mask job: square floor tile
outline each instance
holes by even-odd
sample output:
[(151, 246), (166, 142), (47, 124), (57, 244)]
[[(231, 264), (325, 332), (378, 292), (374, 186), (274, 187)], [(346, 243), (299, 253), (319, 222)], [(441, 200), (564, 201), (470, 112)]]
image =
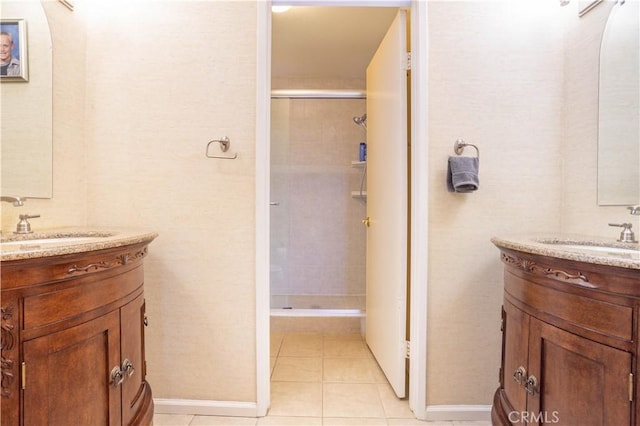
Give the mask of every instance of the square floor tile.
[(310, 334), (302, 333), (298, 334), (295, 333), (291, 334), (286, 334), (283, 339), (279, 354), (280, 357), (294, 356), (303, 357), (321, 357), (323, 352), (323, 339), (321, 334)]
[(271, 382), (271, 407), (268, 412), (268, 416), (295, 416), (322, 417), (323, 398), (322, 393), (322, 383), (277, 382)]
[(415, 418), (414, 413), (410, 410), (408, 400), (398, 398), (392, 388), (388, 383), (386, 383), (377, 385), (383, 407), (387, 418), (406, 418), (411, 419)]
[(372, 359), (366, 358), (331, 358), (325, 357), (323, 367), (323, 382), (330, 382), (355, 383), (380, 383), (378, 382), (386, 383), (385, 379), (380, 377), (377, 364)]
[(360, 418), (323, 418), (323, 426), (387, 426), (388, 424), (386, 419), (382, 418), (369, 418), (364, 417)]
[(322, 382), (322, 358), (318, 357), (278, 357), (272, 376), (273, 381), (308, 382)]
[(370, 358), (372, 357), (371, 353), (364, 342), (361, 340), (332, 340), (324, 339), (324, 357), (337, 357), (360, 358)]
[(259, 418), (257, 424), (259, 426), (323, 426), (323, 419), (320, 417), (294, 417), (272, 416), (266, 416), (268, 417)]
[(153, 417), (153, 424), (157, 426), (189, 426), (190, 423), (194, 416), (192, 415), (173, 414), (169, 414), (155, 413)]
[(284, 336), (284, 334), (280, 333), (271, 333), (270, 336), (270, 356), (272, 357), (276, 357), (279, 353)]
[(330, 383), (329, 383), (324, 383), (323, 388), (323, 417), (361, 417), (384, 418), (384, 412), (377, 388), (375, 384)]
[(343, 341), (346, 340), (350, 340), (363, 341), (364, 337), (359, 333), (326, 333), (323, 335), (325, 341), (330, 340), (339, 340)]
[(237, 417), (214, 416), (210, 416), (196, 415), (193, 419), (189, 426), (255, 426), (257, 422), (257, 418)]

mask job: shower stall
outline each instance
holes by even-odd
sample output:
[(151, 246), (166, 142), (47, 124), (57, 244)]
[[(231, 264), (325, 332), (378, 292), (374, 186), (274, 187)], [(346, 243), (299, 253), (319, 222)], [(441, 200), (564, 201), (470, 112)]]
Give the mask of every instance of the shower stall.
[(360, 332), (364, 326), (365, 288), (366, 230), (361, 221), (366, 215), (366, 161), (360, 161), (360, 144), (366, 142), (366, 102), (362, 93), (356, 92), (291, 91), (272, 96), (271, 109), (271, 156), (270, 259), (271, 325), (273, 331), (321, 331)]

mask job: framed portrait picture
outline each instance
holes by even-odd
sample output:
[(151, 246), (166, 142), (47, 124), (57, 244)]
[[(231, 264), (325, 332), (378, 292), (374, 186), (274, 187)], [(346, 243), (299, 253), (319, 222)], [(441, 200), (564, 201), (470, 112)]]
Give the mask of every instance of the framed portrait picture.
[(26, 22), (22, 19), (0, 19), (0, 82), (17, 81), (24, 82), (28, 82), (28, 67)]

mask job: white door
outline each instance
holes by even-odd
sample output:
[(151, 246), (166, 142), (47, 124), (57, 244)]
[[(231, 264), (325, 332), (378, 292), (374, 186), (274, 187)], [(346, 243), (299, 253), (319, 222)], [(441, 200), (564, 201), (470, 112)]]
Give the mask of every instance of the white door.
[(368, 219), (366, 269), (366, 339), (367, 343), (398, 397), (405, 397), (405, 352), (407, 281), (408, 162), (407, 117), (407, 88), (406, 11), (400, 11), (388, 31), (367, 69), (367, 213)]

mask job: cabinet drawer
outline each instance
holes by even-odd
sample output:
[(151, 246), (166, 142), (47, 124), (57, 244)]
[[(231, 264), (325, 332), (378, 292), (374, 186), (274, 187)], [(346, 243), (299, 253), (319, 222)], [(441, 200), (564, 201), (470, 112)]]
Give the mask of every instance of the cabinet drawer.
[(507, 272), (505, 276), (505, 291), (518, 300), (535, 310), (531, 312), (534, 316), (549, 315), (587, 330), (618, 338), (627, 341), (632, 341), (633, 321), (633, 311), (632, 307), (620, 305), (561, 291), (538, 284)]
[(24, 298), (24, 329), (38, 328), (74, 317), (117, 301), (131, 293), (143, 285), (143, 269), (141, 265), (124, 273), (102, 279), (97, 279), (86, 282), (79, 280), (70, 281), (63, 287), (50, 292), (45, 292)]

